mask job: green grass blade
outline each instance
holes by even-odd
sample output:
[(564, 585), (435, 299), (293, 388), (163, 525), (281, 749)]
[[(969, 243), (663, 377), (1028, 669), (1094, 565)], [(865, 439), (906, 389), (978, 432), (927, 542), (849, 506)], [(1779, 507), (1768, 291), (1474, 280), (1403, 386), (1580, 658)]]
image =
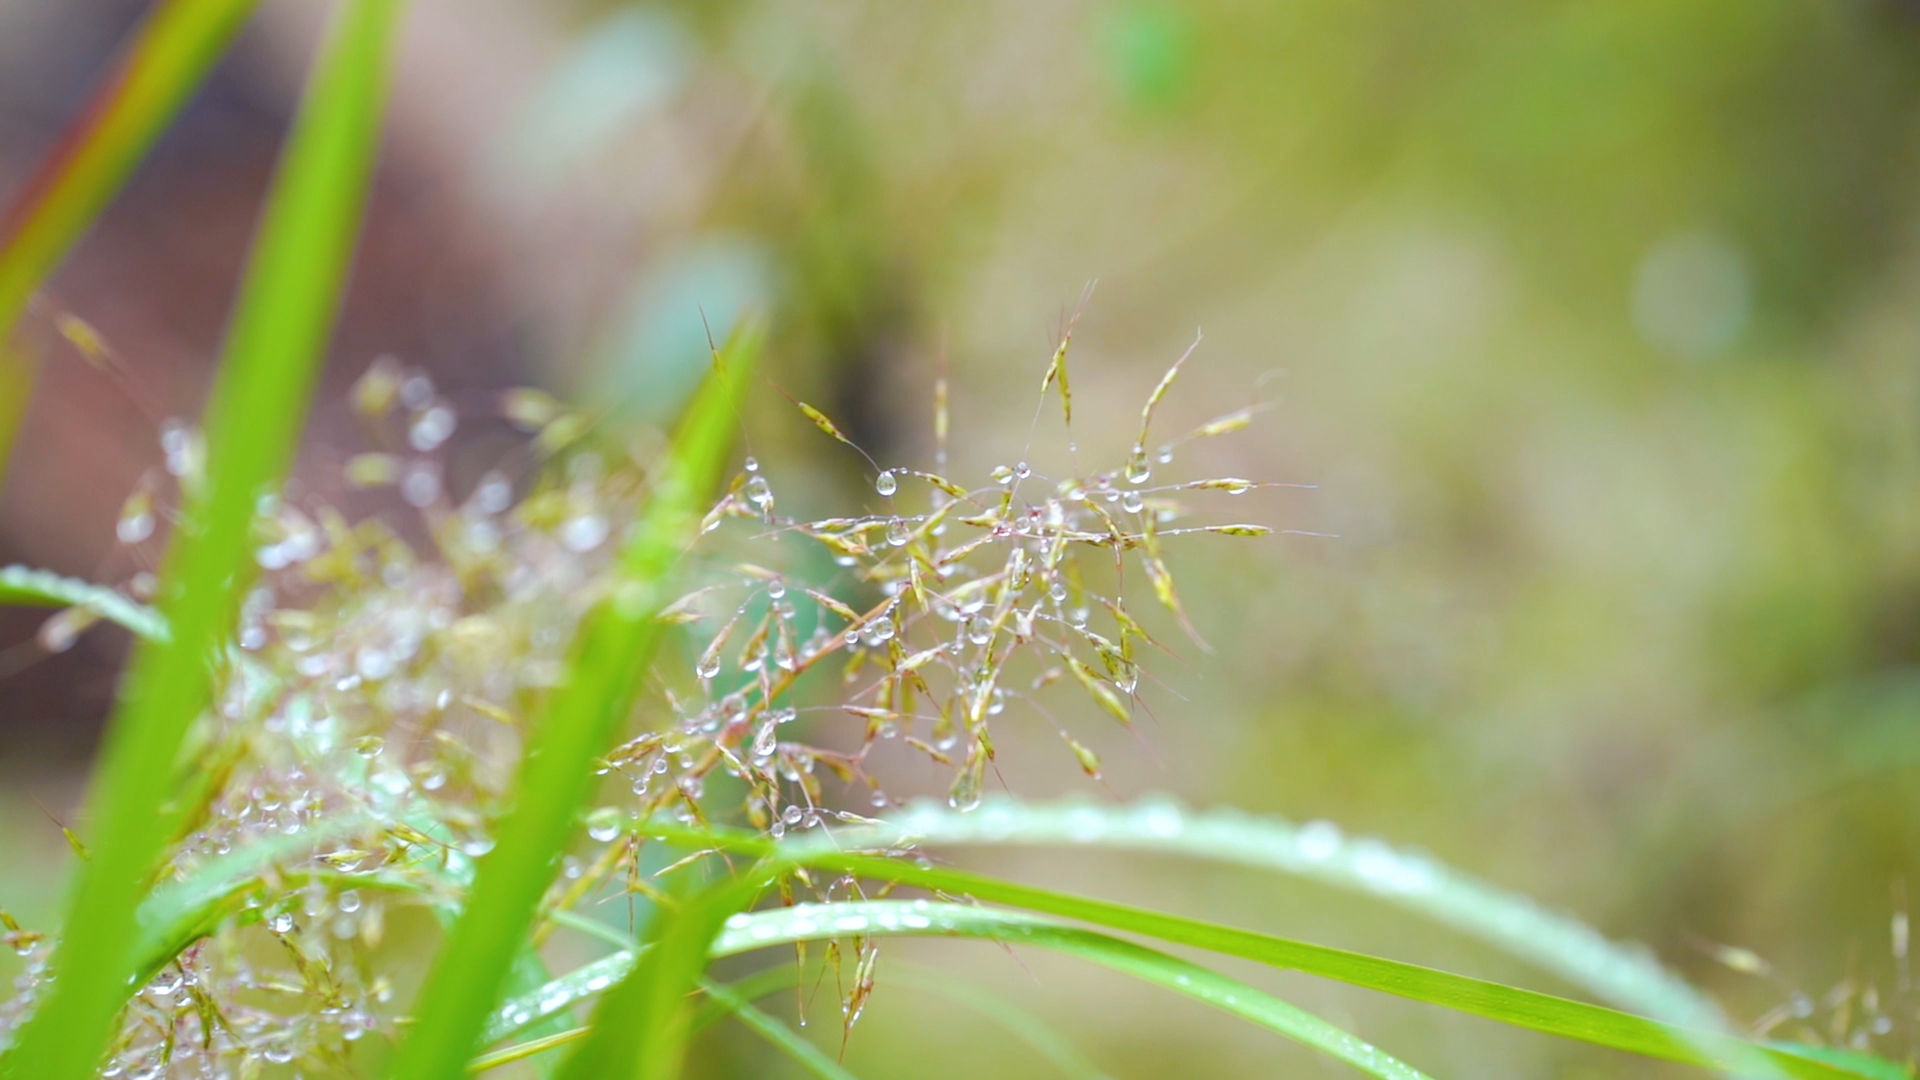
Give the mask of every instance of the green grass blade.
[(630, 712), (641, 681), (665, 628), (654, 615), (673, 598), (670, 582), (683, 551), (696, 535), (706, 503), (720, 476), (736, 424), (736, 405), (759, 350), (758, 329), (738, 330), (686, 414), (636, 531), (627, 543), (610, 594), (589, 613), (576, 641), (565, 679), (551, 699), (520, 769), (514, 806), (498, 829), (496, 848), (481, 859), (467, 909), (438, 958), (419, 997), (416, 1025), (398, 1052), (390, 1075), (416, 1080), (450, 1080), (463, 1075), (514, 953), (522, 947), (538, 904), (557, 869), (553, 854), (564, 846), (593, 783), (592, 759), (607, 749)]
[[(774, 1037), (776, 1042), (802, 1038), (784, 1023), (750, 1005), (753, 1000), (779, 990), (792, 989), (798, 978), (793, 968), (777, 968), (729, 985), (702, 979), (700, 985), (708, 998), (690, 1022), (689, 1031), (695, 1033), (728, 1014), (752, 1011), (754, 1016), (742, 1018), (756, 1032), (772, 1024), (783, 1033)], [(476, 1057), (468, 1066), (468, 1072), (477, 1073), (506, 1065), (585, 1038), (591, 1029), (583, 1025), (507, 1046)], [(610, 958), (618, 974), (604, 975), (605, 982), (591, 987), (584, 984), (592, 980), (563, 977), (526, 995), (525, 1008), (536, 1009), (542, 994), (564, 993), (574, 1001), (597, 992), (631, 970), (633, 942), (610, 928), (603, 928), (614, 942), (627, 950)]]
[[(709, 949), (715, 958), (798, 942), (854, 936), (959, 936), (1046, 947), (1111, 967), (1229, 1012), (1333, 1056), (1383, 1080), (1422, 1080), (1423, 1074), (1336, 1027), (1265, 993), (1199, 966), (1140, 946), (1026, 914), (966, 905), (915, 900), (804, 904), (730, 916)], [(609, 994), (596, 1013), (595, 1030), (617, 1030), (629, 1015), (621, 999)], [(582, 985), (567, 978), (522, 1001), (521, 1008), (537, 1008), (541, 999), (557, 1000)], [(604, 957), (599, 977), (616, 964), (635, 962), (632, 951)], [(626, 1076), (615, 1067), (579, 1076)]]
[(477, 1056), (467, 1064), (467, 1072), (477, 1074), (534, 1057), (547, 1051), (575, 1043), (586, 1037), (591, 1028), (579, 1026), (539, 1038), (515, 1044)]
[(136, 981), (149, 977), (243, 904), (245, 890), (265, 873), (293, 859), (378, 828), (378, 821), (371, 813), (348, 809), (294, 835), (275, 835), (257, 839), (209, 861), (187, 878), (157, 887), (140, 903), (134, 915), (138, 930), (134, 946)]
[(64, 137), (0, 215), (0, 474), (4, 469), (33, 380), (34, 358), (10, 346), (11, 330), (33, 294), (118, 191), (137, 164), (224, 52), (259, 0), (161, 0), (141, 24)]
[(912, 839), (935, 844), (1021, 844), (1099, 846), (1212, 859), (1271, 870), (1370, 895), (1474, 937), (1547, 970), (1613, 1004), (1669, 1022), (1691, 1039), (1708, 1039), (1701, 1047), (1724, 1069), (1758, 1077), (1780, 1076), (1779, 1066), (1740, 1039), (1711, 1039), (1707, 1033), (1728, 1037), (1732, 1030), (1716, 1005), (1645, 952), (1622, 947), (1576, 919), (1545, 910), (1531, 900), (1460, 873), (1426, 856), (1401, 852), (1374, 838), (1350, 839), (1326, 821), (1307, 826), (1231, 813), (1192, 813), (1166, 798), (1150, 798), (1128, 808), (1108, 808), (1085, 802), (1032, 807), (1013, 800), (997, 800), (972, 814), (959, 814), (927, 801), (896, 821), (837, 835), (834, 843), (890, 846)]
[(1066, 1037), (1033, 1015), (992, 993), (932, 969), (890, 960), (886, 968), (889, 985), (900, 985), (945, 997), (983, 1016), (1025, 1042), (1071, 1080), (1112, 1080)]
[(172, 631), (171, 641), (142, 643), (133, 658), (125, 695), (110, 723), (90, 798), (89, 844), (93, 859), (82, 870), (52, 962), (55, 985), (0, 1068), (17, 1080), (78, 1080), (93, 1073), (134, 969), (135, 909), (168, 835), (169, 821), (153, 809), (164, 801), (183, 736), (212, 693), (210, 662), (229, 635), (251, 562), (249, 536), (256, 500), (282, 477), (289, 462), (345, 280), (377, 145), (396, 0), (348, 0), (315, 70), (275, 180), (242, 285), (207, 415), (208, 481), (205, 495), (189, 507), (163, 565), (161, 611)]
[(1469, 877), (1424, 856), (1405, 853), (1373, 839), (1349, 839), (1327, 822), (1298, 827), (1284, 821), (1227, 813), (1194, 813), (1166, 799), (1148, 799), (1131, 807), (1111, 808), (1085, 802), (1035, 806), (997, 799), (966, 815), (926, 802), (884, 825), (835, 832), (835, 846), (886, 847), (911, 839), (931, 845), (973, 844), (1089, 846), (1153, 852), (1253, 866), (1376, 897), (1470, 935), (1547, 970), (1613, 1004), (1641, 1011), (1676, 1024), (1709, 1030), (1728, 1030), (1718, 1007), (1650, 957), (1616, 944), (1574, 918), (1545, 910), (1530, 900)]
[(48, 607), (81, 607), (130, 630), (141, 637), (163, 641), (169, 636), (166, 621), (156, 610), (133, 601), (114, 589), (20, 565), (0, 566), (0, 605), (14, 605)]
[(786, 1024), (758, 1008), (724, 984), (707, 982), (702, 984), (708, 996), (731, 1012), (746, 1026), (811, 1074), (824, 1080), (857, 1080), (854, 1074)]
[(643, 1080), (672, 1080), (678, 1076), (691, 1026), (690, 992), (699, 984), (714, 942), (724, 926), (754, 899), (771, 877), (763, 870), (708, 887), (681, 906), (658, 908), (648, 928), (651, 940), (628, 976), (601, 999), (589, 1026), (589, 1035), (555, 1075), (561, 1080), (598, 1080), (633, 1077)]
[[(774, 853), (803, 865), (1025, 908), (1206, 949), (1418, 1000), (1513, 1025), (1646, 1056), (1719, 1070), (1760, 1055), (1770, 1071), (1812, 1080), (1871, 1075), (1756, 1045), (1730, 1035), (1687, 1029), (1627, 1012), (1373, 956), (1032, 887), (972, 873), (835, 848), (813, 840), (780, 846), (758, 835), (734, 830), (694, 829), (648, 821), (641, 832), (684, 846), (719, 847), (763, 857)], [(833, 835), (845, 839), (853, 830), (840, 830)]]

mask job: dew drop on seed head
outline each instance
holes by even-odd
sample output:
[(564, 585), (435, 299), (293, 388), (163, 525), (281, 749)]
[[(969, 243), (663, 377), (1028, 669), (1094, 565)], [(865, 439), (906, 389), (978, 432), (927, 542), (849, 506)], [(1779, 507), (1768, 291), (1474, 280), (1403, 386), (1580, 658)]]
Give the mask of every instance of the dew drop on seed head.
[(878, 475), (875, 482), (875, 487), (878, 494), (887, 497), (894, 495), (897, 489), (897, 481), (894, 474), (891, 470), (883, 470)]
[(1140, 485), (1151, 478), (1151, 466), (1148, 460), (1143, 446), (1136, 445), (1129, 456), (1124, 473), (1126, 480), (1131, 484)]
[(766, 594), (771, 599), (778, 600), (786, 595), (787, 587), (783, 578), (775, 577), (767, 581), (766, 588)]
[(1157, 462), (1162, 465), (1169, 464), (1173, 461), (1174, 453), (1173, 449), (1171, 445), (1162, 445), (1159, 449), (1156, 455)]
[(746, 473), (756, 473), (759, 469), (759, 463), (755, 457), (748, 455), (743, 462), (743, 468)]
[(912, 529), (904, 519), (896, 516), (889, 521), (886, 530), (886, 539), (889, 545), (896, 547), (905, 546), (911, 539)]
[(1030, 465), (1025, 461), (1018, 461), (1013, 469), (1014, 476), (1019, 479), (1027, 479), (1033, 474)]
[(1122, 508), (1128, 512), (1133, 513), (1139, 513), (1144, 508), (1144, 498), (1138, 490), (1129, 490), (1122, 496)]
[(1004, 465), (994, 466), (991, 471), (990, 476), (994, 483), (1002, 485), (1009, 484), (1014, 477), (1014, 470)]

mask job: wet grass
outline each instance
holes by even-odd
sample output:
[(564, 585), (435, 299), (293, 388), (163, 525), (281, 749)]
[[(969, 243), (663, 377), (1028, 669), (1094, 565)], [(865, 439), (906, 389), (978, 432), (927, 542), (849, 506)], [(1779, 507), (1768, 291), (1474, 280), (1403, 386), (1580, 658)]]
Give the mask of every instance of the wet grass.
[[(10, 926), (36, 963), (10, 1013), (0, 1076), (55, 1080), (200, 1068), (222, 1076), (293, 1063), (313, 1073), (446, 1079), (517, 1062), (566, 1078), (679, 1075), (692, 1031), (730, 1014), (814, 1076), (848, 1076), (838, 1059), (751, 1003), (792, 979), (713, 983), (713, 957), (820, 943), (840, 977), (844, 1041), (885, 975), (878, 944), (891, 936), (940, 934), (1055, 950), (1200, 1001), (1378, 1078), (1427, 1074), (1292, 1004), (1116, 933), (1317, 975), (1572, 1040), (1743, 1076), (1904, 1077), (1882, 1058), (1743, 1039), (1702, 995), (1638, 952), (1464, 874), (1333, 829), (1144, 805), (982, 803), (995, 715), (1058, 687), (1106, 723), (1132, 728), (1150, 626), (1126, 607), (1123, 570), (1135, 567), (1168, 618), (1198, 638), (1174, 587), (1177, 537), (1258, 537), (1264, 526), (1188, 521), (1187, 497), (1235, 496), (1260, 485), (1230, 476), (1177, 481), (1164, 475), (1184, 443), (1244, 428), (1253, 412), (1232, 413), (1149, 452), (1152, 417), (1192, 349), (1154, 387), (1123, 465), (1052, 476), (1022, 460), (970, 487), (945, 476), (943, 405), (935, 472), (869, 464), (882, 511), (805, 522), (779, 516), (769, 469), (749, 459), (727, 480), (741, 397), (753, 386), (762, 332), (751, 323), (733, 333), (665, 449), (633, 456), (590, 416), (528, 390), (508, 395), (500, 411), (530, 433), (523, 476), (491, 475), (456, 504), (430, 456), (458, 422), (423, 376), (376, 366), (355, 390), (370, 423), (406, 410), (405, 452), (361, 455), (347, 474), (419, 508), (436, 546), (423, 557), (388, 531), (278, 498), (347, 275), (376, 148), (397, 3), (345, 0), (313, 73), (257, 233), (198, 444), (180, 429), (177, 519), (151, 610), (116, 590), (23, 570), (0, 572), (0, 599), (107, 618), (143, 634), (93, 782), (75, 892), (52, 949)], [(1237, 862), (1374, 896), (1514, 954), (1601, 999), (1604, 1006), (934, 865), (923, 854), (950, 845), (1069, 845)], [(0, 318), (16, 313), (231, 37), (247, 3), (166, 3), (0, 249)], [(427, 906), (449, 927), (416, 999), (398, 1002), (384, 962), (385, 912)], [(840, 697), (815, 709), (855, 720), (859, 750), (830, 750), (793, 735), (799, 680), (844, 660)], [(947, 805), (902, 806), (886, 794), (867, 756), (891, 746), (952, 768)], [(619, 950), (577, 970), (529, 979), (548, 933), (586, 928)], [(615, 897), (648, 909), (639, 942), (575, 914), (587, 900)], [(271, 979), (288, 1004), (259, 1007), (257, 972), (239, 960), (247, 943), (277, 943), (287, 960)], [(1040, 381), (1070, 426), (1069, 321)], [(781, 543), (824, 547), (840, 573), (805, 582), (781, 556)], [(1061, 722), (1064, 747), (1096, 779), (1100, 759)], [(795, 402), (824, 435), (854, 445), (822, 410)], [(617, 781), (632, 800), (591, 808)], [(587, 1024), (566, 1017), (597, 998)]]

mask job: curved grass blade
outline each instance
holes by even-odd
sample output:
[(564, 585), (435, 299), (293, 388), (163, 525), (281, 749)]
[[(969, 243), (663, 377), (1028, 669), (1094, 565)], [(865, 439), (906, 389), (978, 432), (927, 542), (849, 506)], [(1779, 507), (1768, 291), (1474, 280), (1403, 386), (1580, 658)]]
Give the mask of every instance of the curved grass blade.
[(163, 641), (169, 637), (166, 620), (155, 610), (132, 600), (114, 589), (20, 565), (0, 566), (0, 604), (45, 607), (82, 607), (147, 639)]
[[(710, 955), (720, 957), (786, 944), (854, 935), (883, 936), (961, 936), (1044, 947), (1093, 961), (1186, 995), (1260, 1025), (1323, 1052), (1383, 1080), (1420, 1080), (1425, 1075), (1344, 1031), (1263, 992), (1189, 962), (1127, 942), (1030, 915), (963, 904), (890, 900), (810, 904), (732, 915), (711, 943)], [(573, 994), (588, 985), (577, 978), (584, 970), (562, 978), (512, 1006), (536, 1014), (543, 1001), (576, 1000)], [(595, 1029), (618, 1030), (627, 1014), (611, 994), (596, 1013)], [(629, 950), (603, 958), (591, 980), (603, 978), (617, 965), (633, 966), (635, 954)], [(585, 1075), (632, 1075), (613, 1071)]]
[(162, 0), (135, 32), (74, 123), (0, 216), (0, 471), (2, 475), (34, 377), (34, 358), (9, 346), (11, 330), (35, 291), (105, 207), (224, 51), (259, 0)]
[(467, 1072), (477, 1074), (534, 1057), (549, 1050), (574, 1043), (585, 1037), (590, 1029), (583, 1025), (542, 1037), (515, 1044), (477, 1056), (467, 1064)]
[(696, 535), (708, 495), (716, 485), (732, 440), (737, 402), (759, 350), (760, 330), (750, 326), (737, 330), (687, 412), (638, 527), (626, 545), (610, 594), (590, 611), (575, 642), (564, 682), (553, 695), (521, 766), (513, 809), (498, 828), (496, 847), (480, 860), (467, 907), (434, 965), (418, 999), (417, 1023), (398, 1051), (389, 1074), (415, 1080), (450, 1080), (463, 1074), (516, 951), (521, 948), (541, 898), (558, 868), (552, 855), (564, 845), (593, 783), (593, 756), (604, 751), (627, 716), (666, 626), (654, 616), (674, 599), (671, 579), (684, 549)]
[(293, 836), (276, 834), (244, 845), (209, 861), (186, 879), (153, 889), (134, 912), (138, 931), (134, 946), (134, 984), (141, 984), (241, 906), (246, 889), (266, 871), (289, 860), (378, 827), (376, 817), (363, 811), (345, 810)]
[[(801, 846), (779, 845), (758, 835), (735, 830), (696, 829), (650, 821), (642, 826), (643, 834), (678, 844), (721, 848), (762, 856), (776, 853), (794, 863), (1049, 913), (1332, 979), (1555, 1035), (1656, 1058), (1723, 1071), (1760, 1053), (1768, 1070), (1811, 1080), (1864, 1075), (1830, 1064), (1813, 1062), (1727, 1035), (1688, 1029), (1619, 1010), (1373, 956), (1032, 887), (972, 873), (804, 841)], [(855, 830), (843, 830), (833, 835), (844, 838)]]
[(853, 1073), (783, 1022), (756, 1007), (724, 984), (706, 983), (702, 985), (708, 996), (731, 1012), (746, 1026), (778, 1049), (802, 1068), (822, 1080), (857, 1080)]
[(1869, 1080), (1912, 1080), (1913, 1075), (1908, 1067), (1881, 1057), (1846, 1049), (1775, 1040), (1767, 1044), (1769, 1048), (1790, 1055), (1828, 1064)]
[(1031, 1014), (984, 990), (921, 966), (891, 960), (888, 965), (888, 983), (943, 996), (989, 1019), (1029, 1045), (1071, 1080), (1112, 1080), (1109, 1076), (1064, 1036)]
[(0, 1072), (18, 1080), (78, 1080), (93, 1073), (132, 974), (135, 906), (169, 832), (166, 817), (152, 812), (167, 796), (170, 771), (190, 724), (210, 698), (209, 661), (229, 635), (249, 566), (249, 531), (258, 497), (278, 481), (288, 465), (343, 288), (378, 141), (396, 0), (348, 0), (338, 15), (312, 78), (273, 185), (236, 306), (205, 426), (209, 436), (207, 491), (190, 506), (163, 566), (161, 610), (174, 635), (167, 642), (143, 642), (134, 654), (125, 694), (110, 725), (90, 799), (92, 862), (83, 868), (52, 962), (55, 989), (25, 1027)]
[(907, 843), (1094, 846), (1204, 858), (1275, 870), (1342, 889), (1369, 894), (1470, 935), (1555, 974), (1613, 1004), (1638, 1010), (1680, 1026), (1727, 1033), (1726, 1020), (1710, 1001), (1649, 956), (1616, 944), (1574, 918), (1545, 910), (1530, 900), (1464, 875), (1424, 856), (1405, 853), (1373, 839), (1350, 839), (1325, 821), (1298, 828), (1283, 821), (1219, 812), (1193, 814), (1168, 799), (1151, 799), (1115, 810), (1087, 803), (1034, 806), (998, 799), (966, 815), (926, 802), (883, 824), (837, 831), (829, 841), (836, 846), (896, 847)]
[[(751, 1005), (752, 1001), (771, 993), (792, 988), (799, 980), (798, 970), (792, 967), (770, 969), (730, 984), (719, 984), (703, 979), (700, 985), (708, 998), (690, 1022), (689, 1031), (697, 1032), (730, 1013), (753, 1011), (755, 1018), (746, 1022), (754, 1030), (760, 1022), (777, 1025), (795, 1039), (801, 1038), (782, 1022)], [(518, 1061), (585, 1038), (590, 1028), (579, 1026), (541, 1038), (523, 1041), (476, 1057), (468, 1066), (468, 1072), (477, 1073)], [(615, 959), (621, 974), (630, 969), (634, 954), (628, 951), (607, 959)], [(633, 942), (609, 928), (602, 928), (624, 949), (631, 950)], [(530, 997), (536, 1004), (539, 992), (557, 992), (541, 986)], [(559, 987), (565, 979), (553, 981), (549, 986)]]
[(647, 929), (651, 940), (626, 978), (599, 1000), (587, 1036), (556, 1074), (561, 1080), (596, 1080), (606, 1077), (636, 1077), (640, 1080), (672, 1080), (679, 1075), (692, 1020), (688, 997), (700, 980), (717, 937), (725, 926), (753, 901), (772, 876), (765, 868), (706, 888), (678, 907), (659, 907)]

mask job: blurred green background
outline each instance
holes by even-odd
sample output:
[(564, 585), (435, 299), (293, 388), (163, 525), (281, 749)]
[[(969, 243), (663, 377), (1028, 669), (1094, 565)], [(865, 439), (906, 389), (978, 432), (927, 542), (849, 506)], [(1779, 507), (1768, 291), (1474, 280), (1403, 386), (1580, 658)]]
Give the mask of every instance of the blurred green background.
[[(705, 333), (756, 307), (776, 313), (774, 378), (825, 409), (882, 464), (931, 465), (931, 381), (943, 354), (954, 382), (954, 472), (974, 477), (1026, 452), (1040, 372), (1085, 281), (1100, 280), (1071, 356), (1081, 452), (1117, 463), (1148, 389), (1201, 327), (1207, 336), (1155, 426), (1173, 433), (1253, 401), (1277, 401), (1248, 432), (1198, 446), (1183, 470), (1318, 484), (1234, 503), (1244, 519), (1317, 532), (1175, 553), (1184, 597), (1213, 654), (1183, 644), (1155, 669), (1146, 747), (1089, 723), (1116, 796), (1152, 790), (1382, 834), (1639, 941), (1718, 994), (1741, 1020), (1852, 978), (1895, 987), (1888, 927), (1920, 850), (1920, 364), (1920, 6), (1901, 0), (1507, 0), (904, 4), (735, 0), (686, 4), (416, 0), (399, 71), (388, 148), (359, 273), (302, 474), (322, 492), (354, 443), (343, 387), (382, 351), (426, 367), (459, 397), (525, 381), (662, 420), (705, 363)], [(256, 201), (323, 5), (271, 0), (240, 48), (54, 284), (51, 297), (99, 327), (140, 374), (129, 388), (72, 359), (49, 370), (0, 506), (0, 558), (108, 580), (132, 572), (112, 543), (118, 503), (159, 456), (152, 421), (196, 408)], [(974, 945), (900, 942), (887, 955), (928, 961), (1058, 1025), (1114, 1076), (1337, 1075), (1338, 1067), (1241, 1025), (1062, 960)], [(73, 651), (21, 666), (0, 683), (0, 856), (10, 909), (45, 918), (65, 845), (38, 806), (69, 814), (123, 643), (98, 630)], [(1344, 897), (1194, 865), (1049, 855), (1000, 862), (1021, 877), (1559, 991), (1479, 948)], [(0, 187), (10, 191), (54, 138), (141, 5), (0, 0)], [(1655, 1076), (1647, 1064), (1328, 984), (1246, 972), (1438, 1076)], [(851, 1043), (848, 1064), (875, 1077), (1048, 1076), (1050, 1065), (966, 1008), (885, 977)], [(754, 450), (799, 508), (829, 513), (865, 498), (863, 464), (764, 393), (748, 426)], [(1089, 788), (1044, 723), (1014, 721), (1002, 752), (1004, 781), (1023, 796)], [(759, 1045), (718, 1033), (699, 1066), (710, 1076), (785, 1076)], [(1752, 948), (1776, 966), (1775, 981), (1735, 975), (1709, 959), (1716, 941)], [(504, 435), (465, 426), (461, 451), (480, 463)], [(37, 618), (7, 617), (0, 646), (30, 649)], [(838, 1035), (827, 994), (816, 1022)]]

